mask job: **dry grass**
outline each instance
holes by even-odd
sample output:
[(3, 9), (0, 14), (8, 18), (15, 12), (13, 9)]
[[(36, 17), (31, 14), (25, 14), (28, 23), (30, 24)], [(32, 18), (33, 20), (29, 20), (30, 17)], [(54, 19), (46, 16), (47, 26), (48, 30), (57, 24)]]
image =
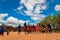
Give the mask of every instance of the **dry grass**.
[(60, 40), (60, 33), (46, 33), (34, 34), (24, 34), (24, 32), (22, 32), (19, 34), (16, 32), (9, 32), (11, 33), (7, 36), (5, 32), (4, 36), (0, 36), (0, 40)]

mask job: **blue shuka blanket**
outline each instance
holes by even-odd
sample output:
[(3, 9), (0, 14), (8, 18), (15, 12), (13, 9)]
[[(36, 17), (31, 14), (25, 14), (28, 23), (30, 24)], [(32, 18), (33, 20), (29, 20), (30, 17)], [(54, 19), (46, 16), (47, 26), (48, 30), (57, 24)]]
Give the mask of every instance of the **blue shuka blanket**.
[(0, 32), (4, 32), (4, 29), (0, 28)]

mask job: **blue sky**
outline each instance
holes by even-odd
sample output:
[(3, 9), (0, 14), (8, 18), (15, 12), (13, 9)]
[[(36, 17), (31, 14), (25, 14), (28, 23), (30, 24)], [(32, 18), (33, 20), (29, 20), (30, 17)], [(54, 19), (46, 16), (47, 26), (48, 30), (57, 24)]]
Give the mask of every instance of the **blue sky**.
[[(59, 13), (60, 13), (60, 0), (0, 0), (0, 16), (1, 14), (0, 19), (1, 21), (0, 22), (9, 23), (19, 23), (17, 22), (21, 23), (28, 22), (31, 24), (34, 23), (35, 24), (42, 20), (46, 17), (52, 14), (55, 15)], [(3, 16), (3, 17), (2, 18), (2, 16)]]

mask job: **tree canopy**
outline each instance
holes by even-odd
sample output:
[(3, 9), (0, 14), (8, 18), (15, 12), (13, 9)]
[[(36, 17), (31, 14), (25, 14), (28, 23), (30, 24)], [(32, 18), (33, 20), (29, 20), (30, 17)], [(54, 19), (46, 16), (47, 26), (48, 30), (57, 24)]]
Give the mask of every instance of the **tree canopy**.
[(58, 25), (60, 25), (60, 14), (56, 14), (58, 15), (51, 15), (47, 17), (43, 20), (38, 23), (39, 25), (44, 24), (45, 24), (49, 23), (53, 25), (53, 24)]

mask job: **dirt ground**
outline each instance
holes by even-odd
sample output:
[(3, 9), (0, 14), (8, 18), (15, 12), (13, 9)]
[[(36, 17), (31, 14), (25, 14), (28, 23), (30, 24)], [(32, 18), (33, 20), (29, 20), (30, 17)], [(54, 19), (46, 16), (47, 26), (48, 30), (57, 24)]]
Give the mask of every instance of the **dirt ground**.
[(1, 36), (0, 34), (0, 40), (60, 40), (60, 33), (44, 33), (32, 34), (26, 34), (23, 32), (22, 31), (19, 35), (17, 32), (9, 32), (11, 33), (7, 36), (5, 32), (4, 35), (5, 36)]

